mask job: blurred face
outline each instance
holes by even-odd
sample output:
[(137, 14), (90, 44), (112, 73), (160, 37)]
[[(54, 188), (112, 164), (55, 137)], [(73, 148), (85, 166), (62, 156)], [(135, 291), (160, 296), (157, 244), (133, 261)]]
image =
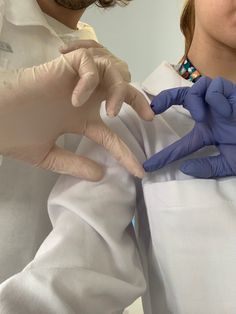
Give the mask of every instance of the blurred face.
[(227, 46), (231, 48), (236, 48), (236, 0), (195, 0), (196, 28), (194, 30), (202, 32), (206, 35), (214, 40)]
[(79, 10), (87, 8), (89, 6), (97, 0), (55, 0), (56, 3), (64, 7), (65, 8), (75, 10)]

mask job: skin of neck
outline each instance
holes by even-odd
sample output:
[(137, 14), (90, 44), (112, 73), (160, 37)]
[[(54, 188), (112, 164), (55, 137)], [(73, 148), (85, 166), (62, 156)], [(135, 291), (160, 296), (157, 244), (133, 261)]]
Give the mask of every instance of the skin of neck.
[(77, 29), (77, 25), (80, 19), (85, 11), (85, 9), (79, 10), (72, 10), (62, 7), (52, 0), (37, 0), (38, 4), (43, 12), (57, 20), (66, 26), (72, 29)]
[(220, 76), (232, 81), (236, 84), (236, 49), (229, 47), (223, 43), (218, 41), (202, 31), (196, 26), (194, 34), (192, 43), (188, 54), (188, 58), (202, 75), (207, 76), (211, 78), (215, 78)]

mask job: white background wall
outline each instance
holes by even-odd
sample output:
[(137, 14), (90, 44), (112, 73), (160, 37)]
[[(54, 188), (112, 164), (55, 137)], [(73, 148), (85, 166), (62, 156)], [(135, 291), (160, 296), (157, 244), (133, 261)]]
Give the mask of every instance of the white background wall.
[(183, 0), (134, 0), (126, 7), (117, 7), (106, 10), (99, 8), (94, 5), (88, 8), (82, 20), (94, 26), (99, 40), (103, 45), (128, 62), (133, 77), (133, 81), (142, 81), (155, 67), (159, 65), (161, 61), (166, 60), (175, 63), (179, 60), (183, 52), (183, 38), (179, 29), (179, 19)]

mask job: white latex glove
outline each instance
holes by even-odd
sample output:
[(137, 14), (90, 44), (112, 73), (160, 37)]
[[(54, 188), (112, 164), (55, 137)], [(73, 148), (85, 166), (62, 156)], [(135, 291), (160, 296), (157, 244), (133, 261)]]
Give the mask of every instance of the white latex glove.
[(120, 59), (103, 46), (97, 42), (93, 40), (71, 40), (71, 41), (67, 43), (60, 47), (59, 51), (63, 54), (65, 54), (81, 48), (86, 48), (89, 53), (91, 54), (94, 59), (103, 58), (107, 59), (106, 60), (111, 62), (112, 66), (115, 66), (118, 71), (119, 71), (121, 75), (123, 80), (126, 82), (130, 82), (131, 80), (131, 76), (127, 63)]
[(56, 172), (82, 177), (89, 180), (100, 180), (103, 175), (103, 168), (95, 162), (58, 147), (55, 143), (58, 137), (65, 133), (83, 134), (97, 143), (101, 144), (133, 174), (139, 177), (143, 176), (144, 172), (142, 167), (127, 147), (103, 122), (100, 117), (100, 104), (105, 99), (107, 104), (107, 110), (113, 116), (124, 100), (134, 108), (143, 119), (150, 120), (154, 117), (148, 104), (142, 95), (124, 81), (121, 74), (106, 57), (99, 57), (94, 60), (86, 49), (80, 49), (62, 56), (51, 62), (33, 68), (23, 69), (9, 73), (1, 73), (0, 82), (0, 154), (21, 160), (36, 166)]

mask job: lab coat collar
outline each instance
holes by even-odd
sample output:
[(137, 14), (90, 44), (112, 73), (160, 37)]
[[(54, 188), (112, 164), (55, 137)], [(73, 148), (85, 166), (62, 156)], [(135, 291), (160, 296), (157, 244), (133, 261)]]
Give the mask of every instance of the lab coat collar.
[(161, 91), (172, 88), (181, 87), (192, 86), (192, 83), (190, 81), (186, 80), (179, 75), (176, 70), (172, 65), (165, 61), (161, 63), (161, 65), (154, 70), (144, 81), (142, 85), (143, 90), (152, 96), (155, 96), (161, 92)]
[[(8, 21), (15, 25), (20, 26), (28, 26), (35, 25), (46, 27), (53, 35), (57, 36), (57, 34), (56, 33), (48, 23), (42, 11), (37, 2), (37, 0), (21, 0), (23, 1), (15, 0), (5, 0), (5, 16)], [(0, 5), (1, 3), (2, 0), (0, 0)]]
[[(143, 90), (147, 93), (152, 96), (156, 96), (157, 95), (164, 90), (172, 88), (181, 87), (190, 87), (194, 84), (193, 83), (181, 77), (176, 70), (172, 65), (165, 61), (153, 71), (144, 81), (141, 86)], [(186, 116), (191, 117), (190, 113), (185, 109), (181, 106), (174, 106), (174, 109), (180, 113), (185, 115)]]

